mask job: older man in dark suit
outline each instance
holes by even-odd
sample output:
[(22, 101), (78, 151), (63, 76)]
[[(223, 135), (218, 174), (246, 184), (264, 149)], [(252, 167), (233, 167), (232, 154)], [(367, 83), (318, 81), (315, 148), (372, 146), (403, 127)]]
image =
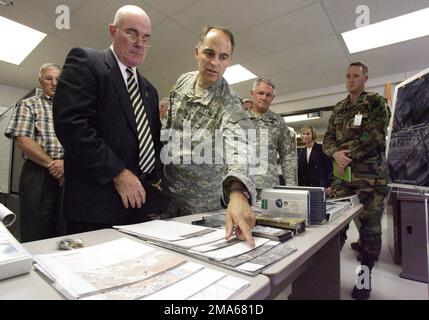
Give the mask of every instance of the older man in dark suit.
[(117, 10), (113, 23), (108, 26), (112, 42), (111, 47), (103, 51), (86, 48), (76, 48), (71, 50), (66, 59), (64, 70), (57, 86), (57, 93), (54, 100), (54, 121), (56, 133), (65, 150), (65, 178), (63, 212), (67, 220), (69, 233), (83, 232), (108, 227), (117, 224), (135, 223), (147, 220), (163, 212), (168, 202), (160, 190), (161, 164), (159, 155), (162, 146), (160, 142), (160, 125), (157, 90), (137, 71), (137, 67), (143, 63), (151, 43), (151, 22), (146, 12), (139, 7), (128, 5)]

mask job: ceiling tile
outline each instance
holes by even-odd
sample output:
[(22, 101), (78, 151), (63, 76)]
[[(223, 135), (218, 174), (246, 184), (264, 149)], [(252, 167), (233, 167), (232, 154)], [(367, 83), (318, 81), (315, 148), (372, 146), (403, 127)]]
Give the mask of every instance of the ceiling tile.
[[(369, 69), (369, 76), (373, 78), (400, 73), (405, 73), (412, 70), (422, 70), (429, 66), (429, 60), (426, 58), (429, 57), (429, 46), (427, 45), (429, 41), (429, 36), (417, 39), (388, 46), (367, 51), (351, 55), (351, 60), (355, 61), (360, 60), (366, 63)], [(420, 48), (419, 50), (415, 50), (415, 48)]]
[[(157, 9), (148, 3), (148, 1), (140, 0), (130, 0), (132, 1), (126, 0), (115, 0), (118, 4), (116, 9), (111, 13), (112, 15), (112, 19), (113, 21), (113, 16), (119, 8), (125, 5), (135, 5), (141, 7), (149, 16), (151, 21), (152, 27), (153, 28), (164, 20), (166, 17), (165, 13), (162, 12)], [(104, 0), (98, 0), (103, 2), (103, 11), (104, 9)], [(88, 1), (92, 1), (94, 0), (90, 0)], [(108, 0), (111, 1), (113, 0)]]
[(61, 0), (44, 0), (42, 1), (26, 0), (15, 1), (13, 6), (3, 8), (1, 14), (5, 17), (45, 33), (50, 33), (56, 31), (56, 27), (55, 23), (59, 14), (56, 13), (56, 8), (60, 5), (67, 5), (69, 8), (71, 13), (79, 8), (86, 0), (67, 1)]
[(197, 2), (193, 5), (174, 16), (174, 19), (179, 23), (195, 33), (199, 34), (202, 29), (205, 25), (221, 25), (230, 28), (234, 34), (253, 26), (269, 21), (275, 18), (303, 7), (316, 1), (312, 0), (272, 0), (268, 1), (254, 0), (202, 0)]
[(242, 59), (246, 59), (289, 48), (304, 43), (322, 38), (329, 35), (334, 34), (331, 26), (320, 4), (317, 3), (292, 13), (270, 21), (247, 30), (237, 35), (237, 41), (235, 58)]
[(200, 1), (198, 0), (179, 0), (181, 1), (173, 0), (144, 0), (146, 1), (141, 1), (149, 4), (153, 7), (164, 13), (165, 15), (169, 16), (173, 15), (178, 12), (183, 10), (188, 7), (192, 4)]
[(360, 5), (368, 5), (370, 16), (370, 23), (373, 24), (388, 19), (425, 8), (429, 6), (429, 0), (409, 0), (405, 1), (401, 0), (375, 0), (371, 1), (353, 0), (321, 0), (337, 32), (340, 33), (357, 28), (356, 27), (356, 20), (362, 13), (356, 13), (356, 8)]
[(154, 67), (173, 60), (177, 57), (181, 56), (185, 53), (193, 49), (197, 41), (197, 37), (174, 22), (168, 19), (166, 19), (160, 24), (152, 29), (152, 43), (147, 60), (144, 65), (146, 69)]
[(333, 58), (344, 56), (345, 53), (341, 44), (335, 35), (331, 35), (326, 37), (287, 49), (243, 62), (244, 66), (256, 74), (261, 76), (265, 76), (282, 71), (285, 71), (329, 60)]
[[(272, 78), (278, 87), (277, 96), (343, 84), (346, 64), (360, 58), (369, 64), (370, 77), (383, 77), (393, 74), (410, 72), (428, 67), (429, 45), (428, 37), (369, 51), (351, 56), (347, 55), (339, 33), (354, 28), (356, 5), (365, 4), (369, 6), (371, 22), (375, 22), (420, 9), (429, 6), (429, 0), (267, 0), (179, 0), (45, 0), (41, 1), (27, 0), (16, 0), (13, 7), (0, 7), (0, 14), (49, 34), (20, 66), (0, 62), (0, 83), (25, 88), (31, 88), (37, 85), (37, 71), (41, 64), (47, 61), (63, 63), (66, 55), (73, 46), (85, 46), (103, 49), (110, 45), (108, 26), (118, 8), (126, 4), (139, 5), (147, 11), (152, 21), (154, 43), (144, 64), (140, 69), (157, 87), (161, 96), (165, 96), (181, 74), (197, 69), (192, 50), (202, 27), (207, 24), (220, 24), (230, 27), (236, 37), (237, 45), (234, 54), (233, 64), (240, 63), (255, 73)], [(55, 10), (62, 3), (71, 9), (71, 30), (57, 30), (55, 26), (56, 15)], [(231, 86), (241, 97), (248, 97), (253, 80)]]
[(157, 74), (157, 76), (161, 77), (165, 79), (174, 79), (174, 83), (180, 75), (181, 75), (187, 72), (192, 71), (197, 69), (197, 67), (193, 52), (189, 51), (180, 57), (176, 58), (173, 60), (153, 68), (148, 68), (144, 63), (143, 70), (147, 70), (152, 73)]
[[(344, 83), (345, 75), (345, 69), (349, 62), (347, 58), (337, 58), (329, 61), (307, 66), (293, 70), (270, 75), (271, 80), (275, 83), (278, 90), (277, 96), (321, 88), (327, 87)], [(322, 106), (314, 106), (317, 107), (324, 107)]]

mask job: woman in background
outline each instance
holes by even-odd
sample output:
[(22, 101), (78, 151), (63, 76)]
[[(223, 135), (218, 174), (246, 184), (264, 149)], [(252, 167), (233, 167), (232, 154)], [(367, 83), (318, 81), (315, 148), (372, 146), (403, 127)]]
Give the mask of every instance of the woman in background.
[(302, 142), (303, 141), (307, 147), (299, 149), (298, 154), (298, 186), (325, 187), (328, 195), (330, 191), (330, 185), (332, 173), (332, 160), (323, 153), (321, 144), (316, 143), (317, 134), (313, 127), (309, 126), (305, 126), (300, 130)]

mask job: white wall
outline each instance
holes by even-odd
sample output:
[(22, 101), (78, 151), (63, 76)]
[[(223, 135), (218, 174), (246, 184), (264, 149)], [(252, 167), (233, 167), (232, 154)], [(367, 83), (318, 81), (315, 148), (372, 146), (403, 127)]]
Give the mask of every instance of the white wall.
[[(7, 193), (9, 192), (9, 171), (11, 152), (11, 140), (4, 136), (4, 132), (6, 129), (9, 121), (12, 114), (13, 108), (12, 108), (7, 112), (0, 116), (0, 192)], [(0, 84), (0, 114), (7, 108), (14, 105), (21, 98), (30, 90), (19, 89), (21, 88), (12, 87)]]

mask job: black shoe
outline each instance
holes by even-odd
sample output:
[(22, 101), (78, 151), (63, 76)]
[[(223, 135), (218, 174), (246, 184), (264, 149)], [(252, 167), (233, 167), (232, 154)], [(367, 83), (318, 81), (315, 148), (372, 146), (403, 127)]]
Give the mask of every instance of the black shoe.
[(356, 251), (360, 251), (360, 246), (359, 242), (352, 242), (351, 244), (351, 248)]
[(366, 288), (359, 289), (355, 286), (353, 289), (352, 293), (351, 295), (353, 299), (360, 300), (365, 300), (369, 299), (371, 291), (371, 289), (364, 289)]

